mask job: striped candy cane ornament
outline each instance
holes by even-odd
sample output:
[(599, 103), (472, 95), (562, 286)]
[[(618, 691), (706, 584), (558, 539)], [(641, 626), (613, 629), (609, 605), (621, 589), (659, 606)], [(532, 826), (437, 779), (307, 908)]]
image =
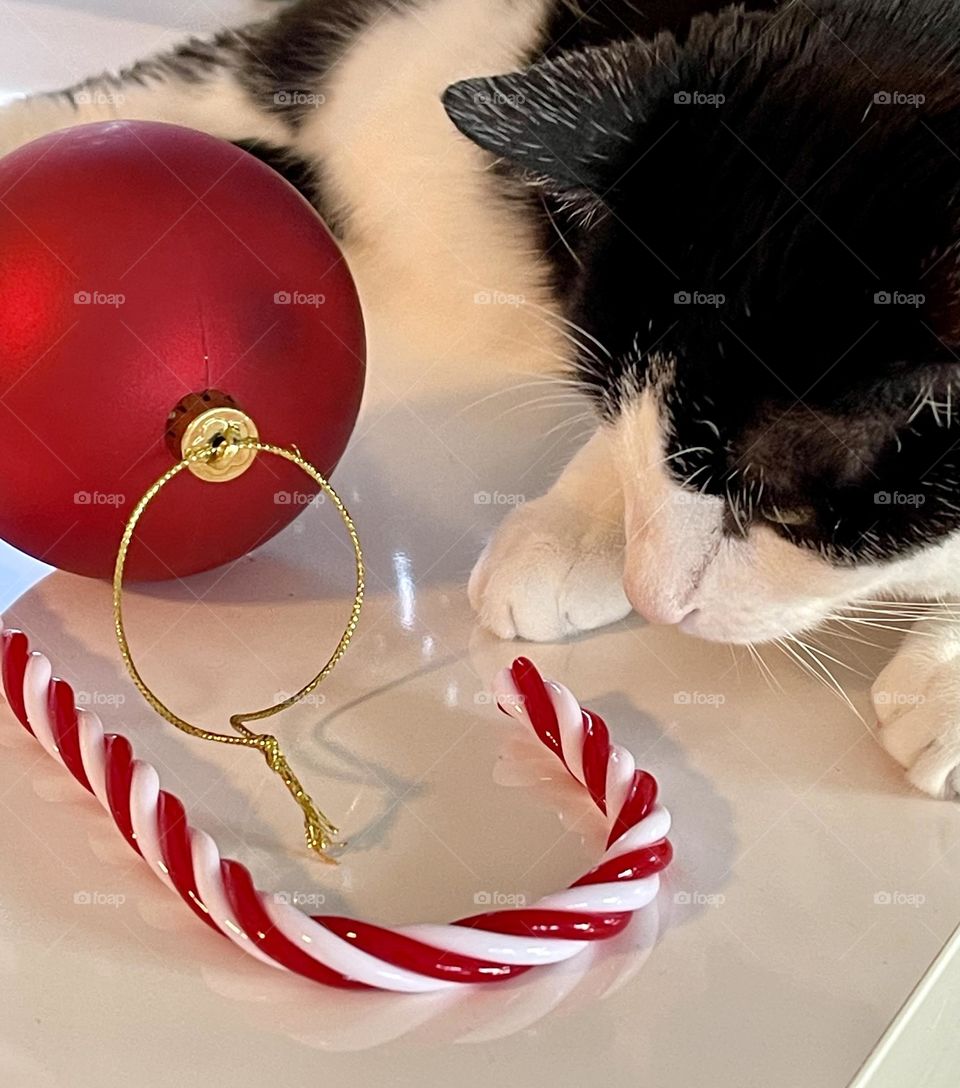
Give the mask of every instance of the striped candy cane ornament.
[(594, 941), (613, 937), (658, 893), (660, 871), (670, 862), (669, 813), (657, 803), (656, 781), (636, 766), (630, 752), (611, 742), (603, 720), (580, 706), (563, 685), (544, 681), (530, 661), (520, 658), (497, 678), (496, 694), (501, 710), (530, 727), (588, 793), (608, 827), (605, 852), (593, 868), (570, 886), (527, 907), (478, 914), (447, 925), (382, 926), (338, 916), (311, 916), (257, 888), (247, 867), (222, 856), (210, 834), (191, 826), (181, 800), (161, 788), (156, 768), (136, 758), (125, 736), (105, 732), (97, 714), (76, 706), (71, 686), (54, 676), (48, 658), (31, 650), (25, 633), (4, 627), (0, 619), (3, 689), (12, 713), (37, 742), (101, 803), (133, 850), (139, 853), (158, 878), (213, 930), (265, 964), (334, 986), (408, 992), (424, 992), (499, 981), (576, 956)]

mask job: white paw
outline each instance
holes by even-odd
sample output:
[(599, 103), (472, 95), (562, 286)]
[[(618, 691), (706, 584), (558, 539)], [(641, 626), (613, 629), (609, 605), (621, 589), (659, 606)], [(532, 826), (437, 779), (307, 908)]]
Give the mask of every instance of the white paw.
[(588, 524), (547, 497), (520, 507), (508, 516), (478, 560), (469, 583), (469, 598), (483, 625), (503, 639), (519, 638), (534, 641), (554, 641), (622, 619), (631, 611), (622, 587), (623, 545), (619, 533), (608, 526)]
[(937, 798), (957, 799), (960, 795), (960, 655), (942, 655), (935, 643), (926, 651), (900, 652), (881, 674), (873, 686), (872, 695), (881, 728), (881, 739), (884, 749), (906, 769), (908, 780), (918, 789)]

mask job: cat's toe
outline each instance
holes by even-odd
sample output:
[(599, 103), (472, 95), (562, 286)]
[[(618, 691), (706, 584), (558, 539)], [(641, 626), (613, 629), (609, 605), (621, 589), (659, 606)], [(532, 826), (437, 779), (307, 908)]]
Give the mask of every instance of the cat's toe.
[(933, 740), (923, 749), (907, 772), (907, 777), (913, 786), (925, 793), (935, 797), (954, 801), (960, 799), (960, 733), (956, 733), (953, 741)]
[(931, 796), (948, 799), (960, 799), (960, 669), (955, 661), (938, 669), (911, 673), (902, 671), (885, 679), (884, 674), (874, 687), (873, 696), (881, 727), (880, 736), (884, 748), (906, 771), (907, 778), (914, 787)]

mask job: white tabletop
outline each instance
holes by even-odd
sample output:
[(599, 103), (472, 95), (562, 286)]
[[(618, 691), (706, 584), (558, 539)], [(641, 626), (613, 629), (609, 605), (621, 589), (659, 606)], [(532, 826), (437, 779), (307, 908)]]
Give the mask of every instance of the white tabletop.
[[(0, 1082), (13, 1088), (91, 1088), (106, 1085), (298, 1085), (319, 1077), (331, 1084), (574, 1085), (747, 1088), (840, 1088), (850, 1082), (919, 983), (920, 989), (861, 1084), (955, 1084), (939, 1054), (955, 1021), (937, 1015), (956, 1005), (956, 965), (945, 960), (922, 982), (960, 918), (960, 809), (913, 794), (872, 736), (867, 682), (889, 651), (847, 644), (835, 649), (863, 674), (838, 673), (863, 721), (825, 688), (767, 652), (776, 682), (768, 686), (744, 654), (632, 621), (555, 647), (503, 644), (476, 629), (464, 593), (471, 561), (503, 510), (475, 493), (537, 494), (562, 465), (572, 432), (539, 437), (564, 418), (544, 408), (517, 411), (529, 390), (483, 399), (519, 380), (515, 375), (416, 366), (379, 342), (374, 354), (363, 416), (336, 480), (357, 521), (370, 567), (369, 598), (359, 636), (317, 703), (291, 711), (277, 726), (294, 764), (352, 843), (339, 869), (320, 868), (302, 855), (296, 809), (256, 758), (184, 738), (150, 713), (125, 679), (112, 638), (108, 586), (58, 572), (28, 589), (47, 569), (0, 549), (0, 605), (111, 726), (123, 730), (225, 850), (250, 865), (261, 884), (329, 912), (395, 922), (447, 920), (471, 912), (482, 892), (537, 896), (562, 886), (596, 858), (599, 830), (556, 766), (490, 704), (486, 691), (494, 673), (521, 650), (605, 716), (614, 734), (657, 776), (674, 817), (676, 858), (658, 902), (622, 937), (584, 961), (479, 992), (416, 997), (333, 992), (261, 967), (210, 933), (146, 871), (93, 801), (0, 710), (0, 810), (5, 826), (0, 876)], [(232, 570), (131, 593), (127, 619), (147, 677), (180, 711), (215, 725), (315, 672), (319, 640), (335, 641), (349, 604), (349, 552), (329, 546), (330, 511), (319, 507)], [(52, 85), (170, 40), (173, 25), (215, 25), (210, 7), (99, 1), (79, 7), (1, 0), (0, 93)], [(910, 1059), (911, 1080), (897, 1079), (885, 1062), (922, 1016), (921, 1060)]]

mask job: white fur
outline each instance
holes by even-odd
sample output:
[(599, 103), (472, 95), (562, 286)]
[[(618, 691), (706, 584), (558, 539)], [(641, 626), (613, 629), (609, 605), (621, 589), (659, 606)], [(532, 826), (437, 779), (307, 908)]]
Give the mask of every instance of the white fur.
[(456, 132), (442, 108), (441, 92), (457, 79), (511, 70), (521, 64), (545, 19), (546, 0), (495, 0), (480, 5), (474, 0), (434, 0), (411, 14), (394, 12), (379, 18), (338, 63), (325, 85), (326, 104), (305, 125), (296, 149), (324, 164), (325, 183), (349, 213), (345, 250), (374, 327), (386, 330), (417, 357), (489, 364), (492, 357), (509, 359), (515, 370), (526, 372), (554, 361), (561, 343), (538, 316), (538, 306), (550, 303), (545, 273), (529, 219), (496, 197), (497, 182), (486, 170), (486, 155)]

